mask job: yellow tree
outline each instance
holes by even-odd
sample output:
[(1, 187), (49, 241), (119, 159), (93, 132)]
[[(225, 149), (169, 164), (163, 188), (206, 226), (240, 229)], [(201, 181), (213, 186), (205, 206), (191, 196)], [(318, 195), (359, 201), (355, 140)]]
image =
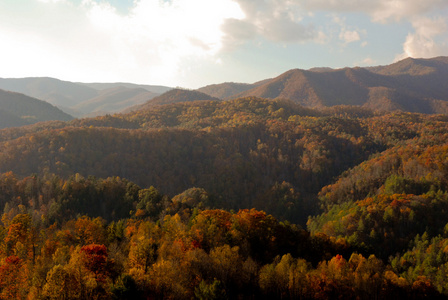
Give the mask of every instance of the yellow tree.
[(81, 294), (82, 288), (80, 282), (76, 276), (76, 274), (66, 267), (60, 265), (56, 265), (48, 272), (45, 285), (44, 284), (42, 293), (44, 297), (51, 299), (61, 299), (65, 300), (72, 299), (81, 299)]

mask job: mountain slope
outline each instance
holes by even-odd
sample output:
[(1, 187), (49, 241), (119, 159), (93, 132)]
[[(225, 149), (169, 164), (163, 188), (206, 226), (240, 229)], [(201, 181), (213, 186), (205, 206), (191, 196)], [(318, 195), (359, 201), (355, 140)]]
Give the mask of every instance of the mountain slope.
[(221, 99), (226, 100), (238, 98), (237, 96), (245, 91), (255, 88), (262, 85), (272, 80), (269, 78), (251, 84), (245, 83), (226, 82), (218, 84), (213, 84), (202, 87), (196, 90), (211, 96)]
[[(59, 109), (45, 102), (22, 94), (0, 90), (0, 109), (4, 110), (7, 114), (2, 114), (13, 123), (8, 124), (4, 121), (3, 127), (18, 126), (18, 125), (31, 124), (42, 121), (57, 120), (67, 121), (74, 118), (63, 112)], [(17, 118), (21, 119), (24, 123), (18, 122)]]
[(378, 74), (387, 76), (388, 78), (392, 78), (395, 84), (395, 88), (399, 91), (407, 91), (421, 98), (427, 98), (448, 101), (448, 57), (437, 57), (432, 59), (415, 59), (409, 58), (376, 70)]
[(24, 120), (17, 116), (12, 114), (5, 110), (0, 108), (0, 129), (11, 127), (17, 127), (25, 125), (29, 124)]
[(198, 91), (220, 99), (225, 99), (233, 96), (255, 87), (257, 85), (251, 84), (240, 83), (228, 82), (224, 82), (226, 83), (208, 85), (204, 87), (199, 88)]
[(286, 98), (307, 106), (318, 106), (322, 105), (321, 101), (313, 89), (306, 75), (306, 71), (295, 69), (286, 72), (275, 78), (259, 86), (247, 91), (241, 93), (234, 96), (236, 98), (241, 97), (254, 96), (264, 98)]

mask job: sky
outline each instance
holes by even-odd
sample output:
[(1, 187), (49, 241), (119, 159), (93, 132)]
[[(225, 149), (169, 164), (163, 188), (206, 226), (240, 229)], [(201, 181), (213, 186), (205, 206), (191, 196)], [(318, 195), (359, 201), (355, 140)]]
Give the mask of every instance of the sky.
[(407, 57), (424, 58), (448, 55), (448, 0), (158, 0), (0, 0), (0, 78), (53, 77), (63, 80), (83, 82), (128, 82), (189, 88), (194, 88), (225, 82), (239, 82), (250, 83), (277, 76), (291, 69), (307, 69), (315, 67), (329, 67), (333, 68), (386, 65)]

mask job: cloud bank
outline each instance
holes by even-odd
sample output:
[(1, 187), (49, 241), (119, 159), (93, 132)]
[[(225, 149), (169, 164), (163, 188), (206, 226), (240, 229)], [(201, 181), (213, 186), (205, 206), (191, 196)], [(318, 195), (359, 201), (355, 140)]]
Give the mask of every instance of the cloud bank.
[[(403, 44), (403, 53), (397, 55), (396, 59), (401, 59), (407, 57), (430, 57), (448, 54), (448, 41), (446, 36), (441, 40), (437, 40), (441, 35), (446, 32), (447, 24), (448, 1), (444, 0), (429, 0), (425, 1), (415, 0), (380, 0), (376, 1), (364, 0), (315, 0), (311, 1), (304, 1), (304, 7), (311, 10), (321, 10), (335, 12), (361, 12), (367, 14), (371, 18), (373, 22), (383, 23), (400, 22), (410, 22), (415, 31), (407, 35), (406, 40)], [(358, 36), (342, 34), (341, 39), (350, 40), (350, 36), (354, 40)]]
[[(94, 81), (96, 77), (106, 81), (124, 80), (169, 85), (189, 77), (186, 61), (192, 66), (207, 64), (221, 65), (224, 55), (255, 45), (261, 49), (270, 45), (282, 46), (338, 43), (339, 52), (349, 47), (367, 48), (372, 44), (366, 40), (370, 35), (367, 29), (352, 24), (341, 15), (361, 14), (375, 24), (408, 24), (411, 30), (403, 36), (401, 53), (395, 53), (397, 58), (448, 55), (448, 0), (312, 0), (141, 0), (127, 1), (128, 6), (124, 12), (105, 0), (5, 0), (0, 3), (0, 38), (4, 47), (0, 47), (0, 61), (5, 77), (42, 76), (42, 70), (51, 76), (75, 80)], [(369, 62), (376, 61), (367, 53), (360, 61)], [(28, 67), (26, 76), (17, 66)]]
[[(68, 67), (74, 73), (82, 73), (86, 81), (104, 77), (107, 81), (123, 79), (167, 84), (181, 72), (179, 68), (181, 60), (192, 58), (199, 59), (212, 59), (222, 47), (223, 34), (221, 28), (224, 19), (241, 16), (241, 11), (237, 4), (227, 0), (176, 0), (168, 1), (140, 0), (134, 1), (127, 14), (123, 15), (109, 3), (102, 1), (86, 0), (75, 2), (67, 0), (32, 0), (24, 4), (19, 1), (3, 9), (0, 3), (0, 38), (8, 47), (0, 48), (0, 64), (13, 71), (14, 64), (26, 65), (35, 70), (44, 70), (56, 77), (66, 73)], [(9, 77), (22, 76), (11, 71)], [(12, 61), (11, 57), (20, 57), (20, 61)]]
[[(320, 12), (335, 13), (363, 13), (370, 17), (373, 22), (384, 24), (396, 22), (410, 22), (415, 32), (409, 33), (403, 45), (403, 53), (398, 57), (428, 57), (447, 54), (447, 40), (435, 41), (446, 31), (448, 17), (443, 15), (443, 11), (448, 12), (448, 0), (429, 0), (425, 1), (417, 0), (323, 0), (303, 1), (279, 0), (236, 0), (245, 15), (245, 19), (237, 21), (241, 26), (234, 23), (224, 27), (224, 32), (237, 40), (251, 39), (258, 35), (276, 41), (288, 42), (315, 41), (326, 34), (318, 30), (314, 24), (305, 24), (301, 18), (307, 14)], [(346, 44), (361, 40), (360, 31), (347, 29), (345, 24), (338, 24), (341, 26), (339, 37)]]

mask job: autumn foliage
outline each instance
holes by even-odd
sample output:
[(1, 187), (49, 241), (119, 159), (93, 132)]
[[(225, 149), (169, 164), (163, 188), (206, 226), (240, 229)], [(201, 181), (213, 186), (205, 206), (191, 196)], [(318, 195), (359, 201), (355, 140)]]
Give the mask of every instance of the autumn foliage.
[(448, 117), (397, 112), (381, 113), (357, 107), (333, 107), (320, 110), (308, 109), (284, 100), (269, 100), (250, 97), (229, 101), (205, 101), (155, 106), (146, 111), (65, 122), (51, 122), (0, 131), (0, 206), (2, 210), (0, 229), (0, 299), (359, 299), (443, 299), (448, 297)]

